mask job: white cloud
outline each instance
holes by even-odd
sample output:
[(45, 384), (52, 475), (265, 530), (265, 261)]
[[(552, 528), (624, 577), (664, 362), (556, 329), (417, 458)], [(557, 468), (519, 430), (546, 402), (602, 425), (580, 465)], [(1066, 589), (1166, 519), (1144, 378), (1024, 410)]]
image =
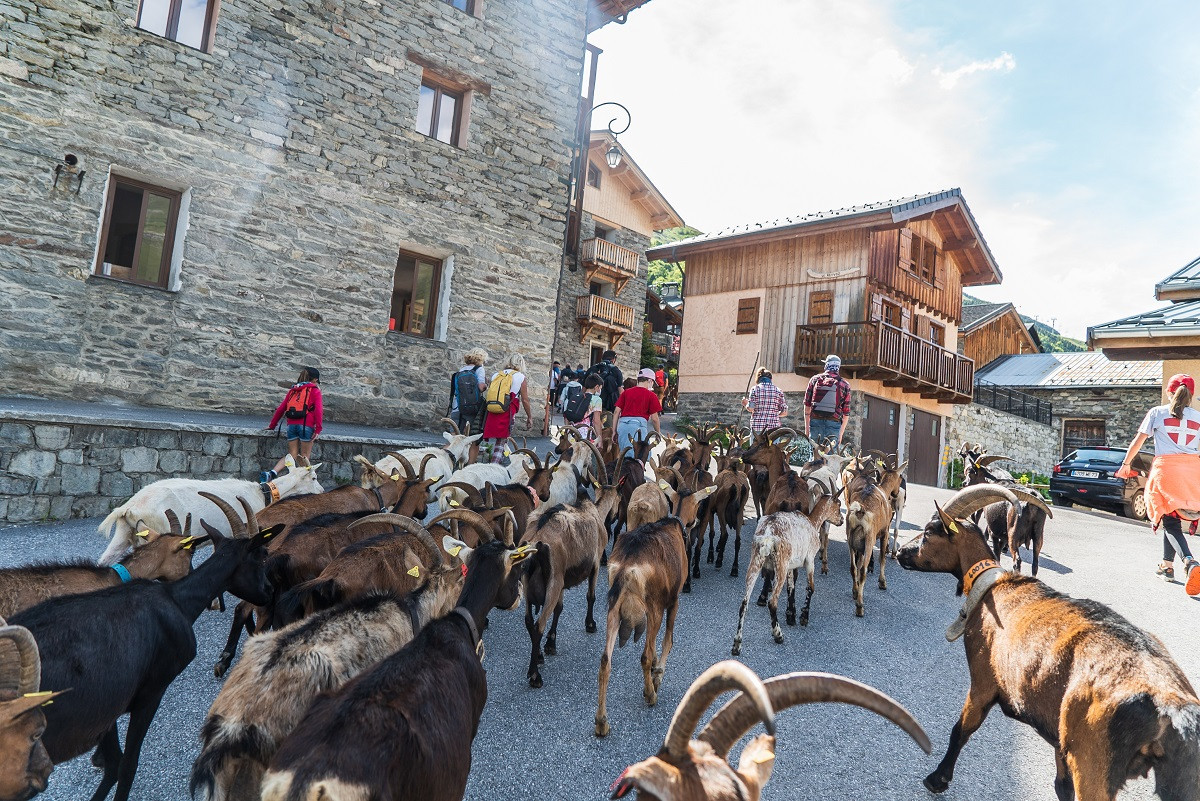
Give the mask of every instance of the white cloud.
[(945, 89), (953, 89), (963, 77), (981, 72), (1012, 72), (1016, 67), (1016, 60), (1009, 52), (1003, 52), (997, 57), (989, 61), (974, 61), (945, 73), (940, 67), (934, 68), (933, 73), (938, 79), (940, 85)]

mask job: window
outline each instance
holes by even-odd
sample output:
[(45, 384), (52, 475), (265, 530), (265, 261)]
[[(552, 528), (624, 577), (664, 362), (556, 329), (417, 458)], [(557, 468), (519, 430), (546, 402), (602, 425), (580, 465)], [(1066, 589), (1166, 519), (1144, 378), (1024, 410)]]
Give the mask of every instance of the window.
[(945, 327), (930, 320), (928, 321), (929, 333), (929, 340), (934, 344), (940, 347), (945, 347)]
[(599, 189), (601, 186), (602, 174), (599, 168), (593, 163), (589, 161), (587, 171), (587, 184), (592, 187)]
[(898, 328), (903, 327), (901, 306), (884, 300), (882, 304), (882, 319), (888, 325)]
[(138, 15), (137, 27), (196, 49), (208, 52), (211, 48), (211, 37), (215, 23), (217, 0), (142, 0)]
[(474, 15), (475, 13), (475, 0), (444, 0), (450, 5), (457, 9), (466, 13)]
[(416, 129), (421, 133), (449, 144), (460, 146), (460, 128), (464, 102), (464, 93), (454, 91), (426, 79), (421, 83), (417, 114)]
[(905, 254), (904, 241), (902, 237), (901, 252), (901, 266), (908, 270), (921, 279), (931, 284), (935, 283), (936, 271), (937, 251), (933, 243), (913, 233), (907, 254)]
[(1062, 452), (1065, 455), (1075, 450), (1106, 446), (1105, 420), (1063, 420), (1063, 439)]
[(181, 193), (113, 175), (110, 180), (98, 260), (95, 270), (96, 274), (140, 284), (167, 288), (169, 279)]
[(810, 325), (833, 323), (833, 291), (815, 291), (810, 294), (808, 321)]
[(758, 328), (760, 297), (739, 299), (736, 328), (736, 334), (757, 334)]
[(401, 251), (396, 266), (389, 324), (389, 330), (427, 338), (433, 338), (441, 283), (442, 261)]

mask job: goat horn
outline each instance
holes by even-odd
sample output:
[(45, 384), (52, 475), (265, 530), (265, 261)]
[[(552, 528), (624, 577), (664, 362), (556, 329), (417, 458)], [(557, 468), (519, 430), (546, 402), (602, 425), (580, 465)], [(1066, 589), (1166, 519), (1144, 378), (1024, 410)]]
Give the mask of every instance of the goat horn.
[(402, 466), (406, 473), (405, 478), (410, 480), (416, 478), (415, 472), (411, 464), (403, 454), (397, 451), (388, 451), (385, 455), (390, 456), (396, 459), (398, 463)]
[(170, 534), (176, 536), (182, 536), (183, 533), (177, 516), (172, 509), (169, 508), (164, 510), (164, 514), (168, 522), (169, 526)]
[(457, 422), (452, 419), (448, 417), (443, 417), (439, 422), (447, 423), (452, 429), (452, 433), (455, 435), (462, 435), (462, 433)]
[(775, 735), (774, 713), (767, 691), (762, 681), (750, 668), (735, 660), (725, 660), (712, 666), (705, 671), (692, 683), (676, 710), (667, 733), (663, 747), (671, 758), (677, 762), (686, 758), (688, 753), (688, 744), (703, 714), (717, 697), (730, 689), (740, 689), (754, 705), (756, 713), (770, 735)]
[(238, 500), (246, 514), (246, 537), (254, 537), (260, 530), (253, 508), (242, 496), (238, 496)]
[[(528, 455), (533, 461), (535, 468), (535, 470), (540, 471), (546, 467), (538, 456), (535, 451), (527, 448), (520, 448), (512, 452), (515, 453)], [(549, 455), (546, 460), (549, 461)]]
[(440, 569), (445, 561), (441, 550), (437, 545), (429, 531), (417, 521), (410, 517), (388, 512), (390, 513), (377, 513), (360, 518), (349, 525), (346, 529), (351, 530), (359, 526), (369, 523), (389, 523), (414, 536), (426, 547), (430, 550), (435, 563), (432, 569)]
[[(35, 639), (28, 629), (15, 625), (7, 625), (0, 617), (0, 690), (14, 689), (21, 694), (39, 692), (41, 680), (39, 651)], [(4, 641), (11, 643), (11, 648), (4, 648)], [(16, 686), (12, 687), (10, 683), (16, 679)]]
[(999, 455), (984, 455), (973, 461), (978, 467), (986, 467), (994, 462), (999, 461), (1011, 460), (1010, 457)]
[(422, 460), (417, 477), (420, 480), (424, 480), (426, 469), (428, 462), (437, 457), (432, 453), (427, 453)]
[(493, 526), (481, 515), (474, 511), (463, 509), (453, 509), (439, 515), (430, 521), (430, 526), (434, 525), (445, 520), (458, 520), (477, 530), (480, 536), (480, 542), (491, 541), (495, 539)]
[(1053, 518), (1053, 514), (1050, 508), (1045, 501), (1037, 491), (1018, 486), (1007, 487), (1023, 501), (1035, 506), (1045, 512), (1048, 518)]
[(831, 484), (826, 482), (825, 480), (817, 476), (810, 476), (805, 479), (816, 483), (824, 490), (824, 494), (830, 496), (834, 496), (834, 491)]
[(585, 439), (579, 440), (584, 444), (592, 451), (597, 467), (597, 471), (602, 485), (606, 485), (610, 482), (606, 466), (604, 462), (603, 457), (596, 445), (591, 440)]
[[(838, 675), (812, 672), (798, 672), (769, 679), (763, 684), (772, 710), (776, 712), (801, 704), (833, 702), (852, 704), (876, 713), (899, 726), (928, 754), (931, 750), (931, 744), (923, 728), (906, 709), (887, 695), (867, 685)], [(731, 747), (758, 722), (760, 714), (755, 701), (740, 693), (719, 710), (696, 738), (708, 743), (720, 758), (727, 759)]]
[(979, 484), (959, 490), (942, 508), (946, 515), (956, 519), (965, 519), (976, 511), (992, 503), (1007, 501), (1015, 506), (1019, 501), (1016, 495), (1008, 488), (995, 484)]
[(466, 493), (470, 502), (474, 505), (482, 507), (487, 505), (484, 500), (477, 487), (465, 482), (447, 482), (438, 488), (439, 492), (448, 488), (461, 490)]
[(199, 491), (198, 495), (209, 500), (217, 506), (225, 516), (230, 526), (231, 536), (236, 536), (236, 532), (242, 528), (244, 522), (237, 514), (233, 507), (223, 499), (206, 491)]

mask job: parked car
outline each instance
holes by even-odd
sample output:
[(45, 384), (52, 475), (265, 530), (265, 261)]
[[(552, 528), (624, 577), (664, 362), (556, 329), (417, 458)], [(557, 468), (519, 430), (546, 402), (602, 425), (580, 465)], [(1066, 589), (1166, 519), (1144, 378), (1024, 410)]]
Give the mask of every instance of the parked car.
[(1053, 467), (1049, 488), (1053, 502), (1060, 506), (1078, 505), (1113, 511), (1133, 519), (1146, 520), (1148, 516), (1144, 496), (1144, 489), (1153, 456), (1143, 452), (1135, 455), (1132, 466), (1138, 475), (1130, 479), (1119, 479), (1114, 475), (1120, 467), (1126, 452), (1124, 448), (1090, 447), (1074, 450)]

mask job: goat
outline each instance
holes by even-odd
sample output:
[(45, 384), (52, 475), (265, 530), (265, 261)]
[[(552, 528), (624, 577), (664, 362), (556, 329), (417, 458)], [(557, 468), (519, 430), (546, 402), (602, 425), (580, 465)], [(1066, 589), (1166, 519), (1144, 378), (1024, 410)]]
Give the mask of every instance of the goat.
[[(265, 484), (239, 479), (222, 479), (204, 480), (185, 478), (173, 478), (157, 481), (136, 492), (129, 501), (113, 510), (97, 527), (100, 534), (111, 539), (98, 564), (110, 567), (126, 549), (137, 544), (136, 532), (139, 525), (159, 531), (167, 531), (170, 523), (165, 517), (165, 509), (172, 509), (178, 514), (192, 514), (198, 521), (203, 514), (212, 512), (208, 503), (201, 499), (203, 493), (213, 494), (232, 504), (237, 497), (248, 497), (250, 507), (256, 514), (280, 499), (303, 493), (319, 493), (323, 491), (317, 479), (319, 464), (309, 467), (291, 467), (280, 477)], [(234, 536), (238, 526), (217, 529), (225, 536)], [(188, 529), (183, 534), (192, 534)]]
[(273, 626), (279, 628), (335, 604), (377, 592), (387, 592), (402, 595), (415, 590), (430, 572), (438, 573), (444, 568), (445, 556), (428, 530), (412, 518), (386, 513), (379, 513), (354, 521), (348, 529), (386, 523), (395, 528), (391, 531), (345, 546), (316, 578), (294, 586), (280, 597), (274, 611)]
[(864, 590), (867, 573), (874, 560), (874, 547), (878, 541), (880, 552), (878, 583), (879, 589), (886, 590), (885, 568), (888, 531), (892, 517), (891, 503), (887, 495), (875, 482), (874, 468), (868, 465), (859, 465), (852, 480), (846, 484), (846, 498), (848, 505), (845, 521), (850, 557), (856, 616), (864, 616)]
[(258, 799), (261, 779), (280, 743), (302, 719), (309, 705), (320, 693), (334, 691), (351, 678), (409, 643), (426, 623), (451, 611), (463, 585), (462, 563), (452, 557), (440, 571), (430, 571), (427, 582), (404, 598), (390, 593), (373, 594), (319, 612), (291, 626), (253, 638), (214, 701), (201, 732), (202, 747), (191, 773), (190, 794), (201, 801), (230, 801), (242, 787), (251, 799)]
[(1009, 457), (998, 455), (989, 454), (978, 444), (973, 445), (965, 441), (960, 446), (959, 455), (964, 461), (964, 486), (971, 486), (983, 483), (1014, 482), (1014, 478), (1009, 472), (1000, 468), (992, 467), (993, 463), (999, 461), (1008, 461)]
[(41, 708), (62, 693), (56, 692), (40, 692), (40, 659), (37, 645), (31, 633), (23, 627), (8, 624), (0, 616), (0, 801), (24, 801), (35, 796), (46, 789), (53, 764), (42, 741), (46, 720)]
[[(951, 641), (963, 636), (971, 684), (960, 718), (953, 727), (946, 755), (923, 783), (931, 792), (942, 793), (949, 787), (960, 750), (997, 703), (1006, 715), (1030, 725), (1055, 748), (1057, 772), (1054, 787), (1058, 800), (1113, 801), (1128, 779), (1155, 771), (1156, 794), (1166, 801), (1200, 801), (1200, 698), (1161, 642), (1099, 602), (1065, 596), (1038, 580), (1001, 570), (972, 515), (988, 504), (1003, 501), (1016, 506), (1019, 497), (1003, 486), (984, 484), (963, 489), (937, 511), (918, 536), (899, 550), (898, 561), (904, 569), (953, 574), (966, 601), (946, 636)], [(1027, 503), (1045, 505), (1039, 497)]]
[[(668, 518), (644, 524), (620, 535), (614, 545), (608, 566), (609, 584), (605, 650), (601, 656), (598, 679), (598, 707), (595, 719), (595, 736), (604, 737), (610, 733), (606, 709), (606, 698), (614, 644), (625, 645), (632, 633), (635, 644), (644, 633), (646, 638), (641, 661), (644, 681), (643, 698), (650, 707), (656, 705), (658, 692), (673, 643), (673, 633), (680, 593), (687, 577), (688, 563), (685, 547), (686, 532), (679, 518)], [(665, 614), (665, 624), (661, 650), (656, 656), (656, 639)]]
[[(450, 512), (445, 512), (429, 522), (430, 527), (439, 520), (446, 519), (455, 511), (471, 511), (492, 520), (491, 530), (495, 531), (496, 512), (502, 509), (512, 513), (514, 531), (523, 531), (532, 512), (542, 504), (543, 500), (539, 491), (532, 485), (510, 484), (497, 487), (488, 482), (482, 491), (470, 485), (462, 484), (456, 486), (463, 491), (465, 497), (461, 505), (454, 503)], [(550, 488), (549, 474), (542, 470), (538, 479), (539, 484), (545, 488), (548, 497)], [(510, 536), (501, 531), (497, 534), (502, 538)], [(512, 540), (508, 538), (507, 543), (512, 544)]]
[[(879, 478), (879, 487), (888, 496), (894, 512), (891, 535), (887, 543), (887, 557), (896, 558), (898, 535), (907, 496), (907, 482), (904, 472), (908, 464), (907, 460), (902, 463), (897, 463), (898, 457), (894, 455), (888, 455)], [(881, 560), (886, 557), (882, 549), (880, 556)]]
[[(507, 485), (512, 483), (527, 484), (531, 467), (527, 468), (527, 460), (513, 458), (508, 467), (490, 463), (470, 464), (454, 472), (436, 491), (439, 498), (439, 511), (446, 512), (453, 506), (462, 504), (466, 498), (465, 484), (481, 490), (487, 484)], [(531, 450), (518, 453), (528, 453), (533, 460), (538, 460)], [(538, 468), (543, 468), (539, 461)]]
[[(1046, 521), (1054, 516), (1046, 504), (1038, 505), (1022, 500), (1014, 507), (1007, 503), (991, 504), (982, 511), (982, 520), (991, 536), (994, 555), (998, 561), (1006, 545), (1013, 559), (1012, 570), (1017, 573), (1021, 572), (1022, 561), (1020, 546), (1026, 546), (1032, 551), (1031, 574), (1036, 577), (1039, 566), (1040, 554), (1043, 546)], [(1011, 486), (1005, 481), (1003, 485), (1020, 498), (1026, 498), (1036, 493), (1024, 489), (1014, 482)]]
[(631, 531), (646, 524), (656, 522), (670, 515), (670, 506), (664, 491), (657, 483), (647, 482), (638, 486), (633, 490), (627, 508), (627, 524)]
[(763, 567), (769, 562), (776, 581), (768, 602), (772, 625), (772, 635), (776, 643), (782, 643), (784, 638), (778, 621), (777, 610), (780, 595), (786, 580), (788, 591), (787, 625), (796, 625), (796, 587), (799, 571), (802, 566), (807, 572), (807, 593), (799, 621), (801, 626), (808, 626), (811, 601), (815, 590), (815, 564), (820, 545), (820, 528), (825, 521), (838, 526), (844, 522), (838, 492), (819, 498), (811, 513), (779, 512), (760, 518), (755, 531), (750, 563), (747, 570), (745, 594), (740, 607), (738, 624), (730, 655), (739, 656), (741, 648), (743, 627), (747, 609), (754, 586)]
[[(711, 666), (693, 682), (675, 712), (662, 747), (656, 755), (627, 767), (613, 785), (612, 799), (624, 798), (636, 790), (640, 797), (665, 801), (757, 801), (773, 771), (775, 759), (775, 712), (801, 704), (824, 702), (848, 703), (861, 707), (897, 724), (928, 754), (931, 747), (927, 735), (910, 713), (889, 697), (862, 683), (827, 673), (793, 673), (762, 681), (746, 666), (730, 659)], [(706, 709), (723, 693), (735, 689), (741, 691), (714, 715), (696, 739), (690, 739)], [(754, 738), (743, 748), (737, 769), (728, 762), (730, 749), (760, 720), (767, 732)]]
[[(364, 472), (360, 480), (364, 488), (381, 485), (380, 475), (388, 476), (405, 461), (415, 464), (422, 463), (426, 456), (433, 456), (428, 475), (435, 480), (434, 488), (438, 487), (461, 465), (477, 462), (479, 445), (482, 434), (471, 435), (462, 433), (455, 422), (449, 418), (442, 419), (452, 427), (452, 432), (443, 432), (446, 446), (432, 446), (387, 452), (384, 457), (374, 463), (377, 472)], [(356, 457), (356, 461), (364, 461), (366, 457)]]
[[(135, 777), (142, 743), (167, 688), (196, 656), (196, 638), (191, 626), (217, 594), (226, 589), (252, 603), (265, 604), (270, 596), (264, 565), (266, 539), (277, 529), (258, 530), (252, 504), (238, 497), (248, 519), (237, 538), (226, 538), (218, 529), (201, 520), (213, 543), (214, 554), (186, 577), (169, 584), (138, 580), (85, 594), (53, 598), (15, 616), (12, 622), (28, 628), (40, 646), (42, 661), (41, 686), (72, 688), (45, 711), (47, 724), (44, 740), (49, 757), (57, 764), (99, 746), (98, 755), (105, 773), (91, 801), (103, 801), (116, 783), (115, 801), (127, 801)], [(130, 716), (124, 751), (120, 748), (116, 721), (127, 712)], [(205, 493), (226, 515), (232, 526), (238, 515), (217, 496)]]
[(706, 507), (700, 526), (701, 532), (709, 528), (709, 549), (707, 559), (709, 563), (714, 563), (714, 541), (716, 537), (716, 529), (720, 527), (720, 539), (716, 542), (715, 557), (715, 569), (722, 568), (730, 528), (735, 533), (731, 576), (736, 577), (739, 571), (739, 556), (742, 526), (744, 522), (744, 509), (752, 491), (748, 476), (740, 470), (741, 463), (739, 458), (731, 458), (726, 461), (729, 465), (718, 473), (714, 482), (714, 492)]
[(532, 546), (513, 551), (497, 541), (473, 550), (461, 542), (453, 545), (466, 560), (467, 576), (458, 604), (449, 614), (426, 625), (413, 641), (335, 691), (318, 696), (303, 719), (281, 744), (263, 781), (262, 801), (297, 799), (420, 801), (456, 801), (464, 796), (470, 765), (470, 749), (488, 695), (479, 633), (491, 608), (514, 608), (519, 601), (520, 562), (536, 552)]
[(135, 533), (144, 544), (134, 550), (115, 567), (100, 567), (89, 561), (40, 563), (14, 568), (0, 569), (0, 618), (7, 617), (54, 597), (82, 593), (120, 584), (133, 579), (176, 581), (191, 571), (191, 557), (196, 546), (207, 541), (208, 537), (182, 537), (178, 518), (169, 508), (166, 512), (172, 532), (165, 535), (149, 529), (141, 529)]

